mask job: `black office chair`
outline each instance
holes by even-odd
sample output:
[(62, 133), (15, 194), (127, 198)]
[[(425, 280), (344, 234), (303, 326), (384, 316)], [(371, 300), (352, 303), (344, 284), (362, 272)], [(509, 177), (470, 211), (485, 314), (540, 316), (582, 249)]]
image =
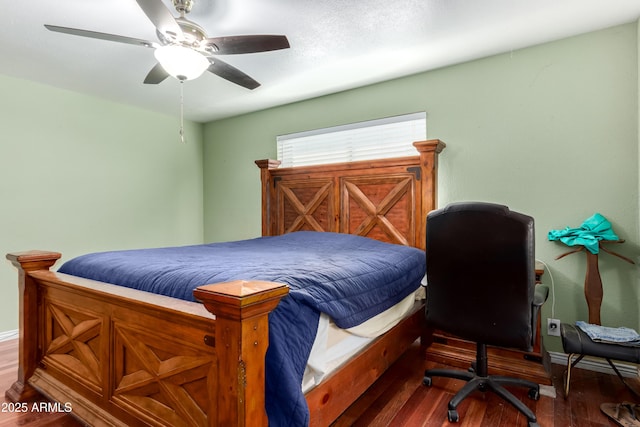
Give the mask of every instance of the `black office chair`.
[(539, 400), (539, 384), (523, 379), (488, 375), (487, 345), (531, 351), (535, 338), (538, 310), (548, 296), (548, 287), (536, 285), (535, 274), (534, 220), (529, 216), (510, 211), (506, 206), (480, 202), (452, 203), (444, 208), (430, 213), (427, 218), (426, 249), (427, 271), (427, 298), (426, 315), (428, 326), (477, 343), (476, 361), (468, 371), (441, 369), (430, 369), (425, 372), (423, 381), (426, 386), (432, 385), (432, 377), (447, 377), (468, 381), (448, 403), (448, 418), (451, 423), (459, 421), (458, 406), (473, 390), (492, 391), (513, 405), (526, 416), (530, 427), (538, 426), (535, 414), (502, 385), (529, 387), (528, 397)]

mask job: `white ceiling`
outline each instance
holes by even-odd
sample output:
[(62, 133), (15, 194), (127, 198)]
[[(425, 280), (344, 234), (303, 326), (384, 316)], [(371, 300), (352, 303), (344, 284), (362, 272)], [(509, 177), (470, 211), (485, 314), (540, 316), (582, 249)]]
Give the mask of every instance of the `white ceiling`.
[[(640, 0), (266, 0), (196, 0), (193, 10), (187, 17), (204, 28), (210, 37), (249, 34), (285, 34), (292, 46), (288, 50), (220, 57), (260, 82), (262, 86), (252, 92), (209, 73), (184, 84), (185, 118), (204, 122), (305, 99), (445, 66), (637, 20), (640, 16)], [(14, 2), (4, 10), (0, 34), (0, 73), (43, 83), (173, 115), (179, 112), (179, 82), (171, 77), (158, 85), (145, 85), (141, 82), (155, 63), (152, 50), (142, 47), (51, 32), (44, 28), (44, 23), (157, 41), (154, 27), (134, 0), (30, 0)], [(158, 0), (163, 2), (175, 13), (171, 0)]]

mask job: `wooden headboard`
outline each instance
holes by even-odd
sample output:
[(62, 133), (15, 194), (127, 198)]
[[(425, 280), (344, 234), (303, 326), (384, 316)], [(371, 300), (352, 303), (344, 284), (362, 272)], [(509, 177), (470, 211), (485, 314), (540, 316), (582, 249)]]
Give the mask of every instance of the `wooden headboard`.
[(418, 152), (417, 156), (302, 167), (278, 168), (280, 162), (276, 160), (259, 160), (255, 162), (261, 169), (262, 195), (262, 236), (278, 235), (299, 230), (328, 231), (360, 235), (388, 242), (407, 245), (425, 249), (426, 214), (436, 208), (437, 172), (437, 157), (446, 145), (438, 139), (414, 142)]

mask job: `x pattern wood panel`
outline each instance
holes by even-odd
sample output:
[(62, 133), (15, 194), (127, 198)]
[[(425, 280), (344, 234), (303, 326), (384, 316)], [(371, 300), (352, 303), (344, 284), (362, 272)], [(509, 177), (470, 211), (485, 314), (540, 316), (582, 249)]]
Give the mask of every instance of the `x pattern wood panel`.
[(66, 371), (76, 379), (95, 390), (101, 390), (102, 367), (100, 338), (103, 321), (100, 315), (63, 306), (48, 302), (46, 306), (47, 316), (47, 325), (45, 339), (45, 362), (54, 365), (58, 369)]
[(187, 346), (177, 341), (172, 342), (160, 337), (152, 337), (142, 333), (128, 329), (115, 327), (116, 378), (113, 399), (118, 405), (134, 407), (138, 411), (172, 426), (209, 426), (207, 415), (210, 411), (208, 407), (209, 393), (215, 393), (206, 385), (214, 383), (210, 377), (212, 373), (212, 355)]
[(278, 226), (277, 235), (301, 230), (320, 231), (336, 231), (333, 219), (333, 181), (317, 181), (313, 180), (288, 182), (283, 180), (278, 183), (278, 208), (282, 214), (278, 216), (281, 220)]
[(415, 245), (415, 239), (415, 190), (415, 177), (411, 175), (400, 175), (398, 176), (354, 178), (345, 178), (341, 180), (342, 209), (343, 214), (341, 218), (340, 231), (346, 233), (372, 237), (377, 239), (405, 245)]

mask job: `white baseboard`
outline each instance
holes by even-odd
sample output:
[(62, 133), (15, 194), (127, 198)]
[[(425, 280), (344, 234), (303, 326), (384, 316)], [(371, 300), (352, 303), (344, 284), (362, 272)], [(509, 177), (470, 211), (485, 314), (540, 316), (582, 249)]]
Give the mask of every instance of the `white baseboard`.
[(17, 339), (19, 335), (19, 331), (16, 329), (17, 330), (13, 330), (2, 332), (0, 332), (0, 342), (13, 339)]
[[(605, 359), (585, 356), (575, 367), (592, 371), (616, 375), (612, 368)], [(620, 362), (612, 360), (621, 375), (625, 377), (636, 378), (640, 377), (639, 365), (630, 364), (625, 362)], [(552, 363), (560, 364), (566, 366), (567, 364), (567, 359), (568, 355), (564, 353), (553, 352), (549, 352), (550, 358)]]

